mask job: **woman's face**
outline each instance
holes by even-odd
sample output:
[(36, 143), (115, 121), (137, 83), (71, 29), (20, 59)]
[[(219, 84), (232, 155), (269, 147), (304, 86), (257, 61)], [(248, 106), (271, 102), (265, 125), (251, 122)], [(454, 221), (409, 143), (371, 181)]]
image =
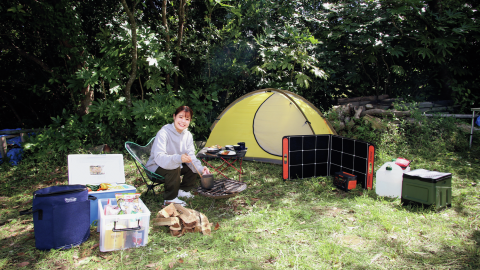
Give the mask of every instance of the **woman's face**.
[(182, 111), (176, 115), (173, 115), (175, 129), (180, 133), (187, 128), (188, 128), (189, 125), (191, 120), (189, 112)]

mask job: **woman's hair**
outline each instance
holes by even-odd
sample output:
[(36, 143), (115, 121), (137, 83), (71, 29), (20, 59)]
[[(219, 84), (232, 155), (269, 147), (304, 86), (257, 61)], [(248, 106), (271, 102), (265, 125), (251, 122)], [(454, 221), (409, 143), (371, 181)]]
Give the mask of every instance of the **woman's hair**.
[(181, 106), (177, 108), (174, 114), (174, 116), (175, 116), (181, 112), (184, 111), (185, 113), (189, 113), (190, 115), (190, 119), (194, 118), (193, 117), (193, 113), (194, 114), (192, 110), (187, 106)]

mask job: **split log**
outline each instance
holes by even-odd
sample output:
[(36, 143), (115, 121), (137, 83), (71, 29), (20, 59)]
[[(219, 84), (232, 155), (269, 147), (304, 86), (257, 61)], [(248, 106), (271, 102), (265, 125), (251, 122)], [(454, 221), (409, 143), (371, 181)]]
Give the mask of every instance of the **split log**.
[[(203, 214), (195, 210), (186, 208), (178, 204), (171, 204), (163, 209), (158, 213), (157, 218), (153, 219), (153, 224), (159, 226), (169, 226), (170, 232), (171, 235), (177, 237), (184, 235), (185, 233), (200, 232), (205, 235), (210, 235), (213, 224), (209, 222), (207, 217)], [(173, 215), (177, 212), (178, 216), (165, 218), (164, 215)]]
[(201, 227), (201, 232), (205, 235), (211, 235), (211, 227), (214, 225), (211, 223), (209, 223), (208, 219), (204, 214), (200, 213)]
[(180, 215), (177, 211), (175, 207), (175, 204), (169, 204), (169, 205), (158, 212), (157, 215), (158, 218), (162, 218), (175, 217)]
[(359, 119), (361, 114), (364, 109), (364, 107), (362, 106), (358, 106), (360, 107), (355, 107), (354, 109), (355, 111), (354, 118)]
[(166, 218), (155, 218), (152, 220), (154, 225), (159, 226), (171, 226), (176, 224), (180, 224), (179, 218), (177, 217), (170, 217)]
[(170, 233), (172, 236), (179, 237), (183, 235), (181, 230), (175, 231), (177, 230), (170, 230)]
[(367, 115), (384, 116), (393, 116), (400, 117), (407, 116), (407, 117), (411, 115), (410, 111), (396, 111), (377, 109), (373, 109), (371, 110), (367, 110), (362, 112), (361, 115), (362, 117)]

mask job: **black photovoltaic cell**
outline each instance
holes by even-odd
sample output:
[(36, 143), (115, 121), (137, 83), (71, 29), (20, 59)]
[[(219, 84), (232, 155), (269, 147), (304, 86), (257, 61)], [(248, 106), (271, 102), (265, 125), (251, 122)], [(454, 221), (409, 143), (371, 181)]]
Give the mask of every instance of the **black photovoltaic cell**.
[(316, 163), (327, 163), (328, 161), (328, 156), (329, 152), (328, 149), (323, 149), (325, 150), (315, 150), (316, 154)]
[[(289, 136), (283, 137), (288, 139), (288, 149), (284, 149), (283, 154), (288, 153), (288, 164), (284, 163), (287, 168), (283, 170), (288, 172), (288, 178), (284, 175), (284, 179), (291, 179), (333, 175), (337, 172), (343, 171), (357, 176), (357, 183), (360, 183), (365, 189), (367, 180), (369, 161), (369, 149), (370, 143), (365, 142), (334, 135), (306, 135), (304, 136)], [(373, 172), (373, 153), (371, 157), (371, 175)]]
[(292, 152), (290, 154), (290, 165), (294, 166), (297, 165), (302, 165), (303, 155), (301, 149), (300, 151)]
[(290, 141), (290, 151), (300, 151), (304, 149), (303, 146), (303, 138), (301, 137), (292, 137)]

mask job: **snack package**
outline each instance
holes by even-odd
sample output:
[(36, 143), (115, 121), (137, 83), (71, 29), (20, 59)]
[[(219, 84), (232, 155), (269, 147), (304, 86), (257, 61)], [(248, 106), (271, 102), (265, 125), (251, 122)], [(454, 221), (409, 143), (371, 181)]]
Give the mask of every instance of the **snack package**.
[(111, 203), (111, 199), (108, 199), (107, 205), (105, 206), (104, 211), (104, 215), (118, 215), (121, 210), (119, 206), (117, 205), (112, 205)]
[(141, 209), (139, 201), (140, 193), (115, 193), (116, 201), (117, 199), (117, 204), (120, 208), (121, 210), (119, 214), (133, 214), (142, 213), (142, 209)]

